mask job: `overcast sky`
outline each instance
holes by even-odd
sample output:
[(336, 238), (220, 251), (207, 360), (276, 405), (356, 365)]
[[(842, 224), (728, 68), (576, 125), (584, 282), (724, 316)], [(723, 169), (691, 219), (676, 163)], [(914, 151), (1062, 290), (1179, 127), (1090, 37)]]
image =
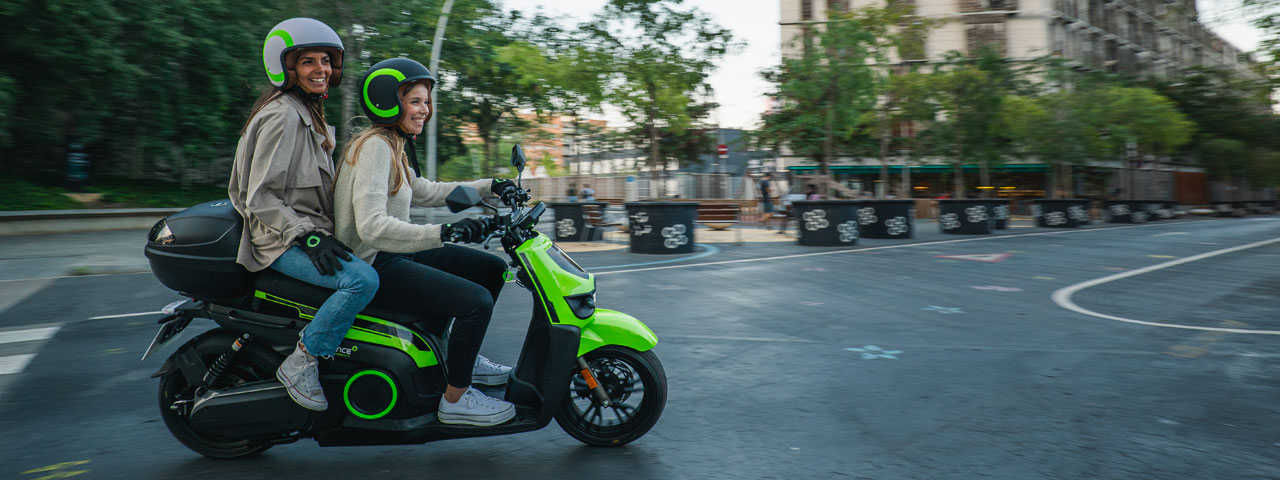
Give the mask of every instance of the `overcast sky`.
[[(692, 6), (706, 13), (718, 24), (731, 30), (736, 39), (747, 44), (742, 50), (725, 58), (710, 80), (721, 106), (718, 119), (721, 126), (729, 128), (754, 128), (767, 105), (764, 94), (770, 89), (756, 72), (778, 64), (780, 60), (780, 29), (778, 25), (780, 9), (779, 0), (685, 0), (685, 8)], [(1255, 50), (1261, 37), (1257, 31), (1246, 24), (1231, 6), (1238, 4), (1239, 0), (1198, 0), (1198, 7), (1203, 21), (1222, 37), (1244, 51)], [(606, 0), (501, 0), (505, 10), (532, 11), (539, 7), (550, 15), (569, 16), (581, 22), (602, 9)], [(610, 115), (610, 123), (619, 121)]]

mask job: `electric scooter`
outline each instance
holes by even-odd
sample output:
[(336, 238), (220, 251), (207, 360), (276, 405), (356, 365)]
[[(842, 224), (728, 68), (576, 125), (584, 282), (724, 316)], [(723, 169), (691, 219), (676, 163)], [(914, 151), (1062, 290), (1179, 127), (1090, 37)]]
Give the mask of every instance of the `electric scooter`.
[[(197, 453), (218, 459), (256, 455), (273, 446), (311, 438), (323, 446), (415, 444), (448, 439), (519, 433), (541, 429), (554, 419), (567, 434), (591, 446), (617, 446), (639, 439), (657, 423), (666, 403), (667, 378), (654, 349), (658, 338), (645, 324), (627, 314), (595, 307), (595, 278), (534, 227), (545, 210), (543, 202), (529, 208), (527, 190), (502, 200), (511, 207), (506, 213), (484, 202), (475, 188), (460, 186), (447, 197), (447, 206), (455, 213), (479, 205), (494, 212), (481, 220), (489, 226), (484, 245), (497, 238), (510, 261), (505, 277), (531, 292), (534, 307), (520, 355), (504, 387), (479, 389), (516, 405), (517, 416), (504, 424), (483, 427), (440, 423), (435, 412), (445, 388), (446, 332), (429, 331), (431, 312), (405, 312), (382, 307), (377, 296), (358, 316), (333, 357), (320, 360), (321, 385), (330, 404), (326, 411), (314, 412), (295, 404), (273, 374), (331, 290), (300, 282), (269, 269), (251, 274), (234, 262), (244, 222), (226, 200), (200, 204), (161, 220), (150, 232), (145, 253), (158, 280), (187, 297), (164, 307), (159, 329), (143, 360), (180, 334), (195, 319), (212, 320), (217, 326), (190, 339), (175, 350), (152, 377), (159, 379), (158, 401), (163, 422), (178, 441)], [(513, 147), (512, 164), (522, 175), (525, 158), (519, 145)]]

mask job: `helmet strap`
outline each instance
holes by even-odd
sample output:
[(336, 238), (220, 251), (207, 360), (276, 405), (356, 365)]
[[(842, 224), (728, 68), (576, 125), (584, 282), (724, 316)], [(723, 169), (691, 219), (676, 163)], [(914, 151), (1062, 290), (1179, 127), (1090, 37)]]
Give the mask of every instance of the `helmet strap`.
[(400, 136), (406, 140), (405, 147), (405, 152), (408, 157), (410, 165), (417, 177), (422, 177), (418, 163), (417, 158), (415, 142), (417, 135), (405, 133), (397, 127), (395, 129)]

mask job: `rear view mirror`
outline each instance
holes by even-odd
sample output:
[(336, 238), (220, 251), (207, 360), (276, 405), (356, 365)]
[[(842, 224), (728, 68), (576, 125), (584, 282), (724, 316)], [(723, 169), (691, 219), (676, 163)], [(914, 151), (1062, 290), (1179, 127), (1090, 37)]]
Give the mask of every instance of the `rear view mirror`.
[(482, 199), (479, 193), (475, 188), (468, 186), (457, 186), (446, 198), (446, 204), (451, 213), (457, 213), (482, 203)]
[(512, 147), (511, 164), (516, 169), (518, 173), (522, 173), (526, 162), (524, 153), (520, 145), (517, 144)]

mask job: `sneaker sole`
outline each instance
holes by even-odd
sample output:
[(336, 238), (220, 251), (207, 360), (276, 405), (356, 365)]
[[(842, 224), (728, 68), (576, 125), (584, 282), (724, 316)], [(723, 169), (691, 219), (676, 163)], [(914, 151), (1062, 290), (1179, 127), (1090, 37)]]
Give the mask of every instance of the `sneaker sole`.
[(496, 386), (508, 383), (509, 374), (491, 374), (487, 375), (473, 375), (472, 379), (472, 383), (490, 386)]
[(437, 412), (437, 418), (441, 423), (448, 424), (462, 424), (476, 426), (496, 426), (511, 420), (516, 415), (514, 406), (501, 412), (485, 415), (449, 414), (451, 413)]
[(278, 368), (275, 375), (277, 379), (285, 388), (286, 392), (293, 401), (300, 406), (306, 409), (314, 411), (326, 411), (328, 406), (327, 401), (324, 403), (319, 403), (307, 398), (290, 386), (291, 384)]

